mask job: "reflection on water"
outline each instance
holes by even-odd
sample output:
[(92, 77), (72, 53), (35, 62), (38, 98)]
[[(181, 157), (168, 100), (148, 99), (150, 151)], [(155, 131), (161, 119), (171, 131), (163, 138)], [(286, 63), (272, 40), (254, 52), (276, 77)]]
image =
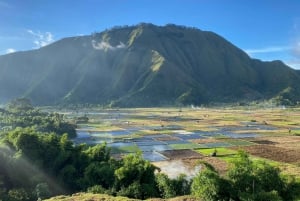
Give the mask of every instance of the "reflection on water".
[[(167, 160), (167, 158), (156, 152), (168, 150), (173, 150), (171, 146), (175, 144), (177, 147), (180, 143), (184, 146), (194, 149), (188, 145), (191, 144), (191, 140), (209, 138), (218, 138), (222, 137), (227, 139), (232, 138), (251, 138), (261, 136), (253, 131), (258, 130), (270, 130), (275, 129), (267, 125), (259, 125), (259, 124), (251, 122), (242, 126), (228, 127), (212, 127), (217, 131), (203, 131), (199, 130), (193, 131), (189, 131), (183, 130), (179, 127), (172, 126), (176, 130), (172, 130), (170, 134), (159, 134), (145, 135), (138, 137), (133, 137), (134, 133), (144, 130), (147, 126), (139, 128), (133, 127), (129, 127), (123, 130), (101, 131), (95, 130), (95, 127), (89, 126), (85, 126), (77, 130), (77, 137), (73, 140), (75, 144), (85, 143), (89, 145), (101, 144), (106, 142), (108, 147), (111, 147), (112, 149), (127, 153), (134, 152), (141, 150), (145, 159), (151, 161), (160, 161)], [(232, 144), (225, 142), (220, 142), (216, 143), (207, 143), (201, 144), (201, 148), (222, 147), (234, 146)], [(246, 131), (244, 130), (250, 131), (246, 133), (239, 134), (235, 131)], [(156, 129), (162, 129), (161, 127), (149, 127), (147, 128)]]
[(146, 161), (147, 160), (154, 162), (167, 160), (167, 158), (160, 154), (156, 152), (152, 151), (153, 152), (145, 152), (143, 153), (143, 157)]
[(144, 152), (155, 151), (159, 151), (172, 150), (172, 148), (166, 145), (148, 145), (150, 146), (142, 145), (138, 145), (139, 148)]

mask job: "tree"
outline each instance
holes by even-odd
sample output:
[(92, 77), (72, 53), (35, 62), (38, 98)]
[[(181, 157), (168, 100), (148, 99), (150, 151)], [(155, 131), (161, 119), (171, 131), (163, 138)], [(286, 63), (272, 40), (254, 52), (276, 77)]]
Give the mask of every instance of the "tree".
[(184, 174), (180, 174), (177, 178), (173, 179), (171, 179), (166, 175), (162, 173), (158, 173), (157, 175), (156, 173), (156, 181), (159, 192), (161, 197), (165, 198), (169, 198), (177, 196), (186, 195), (190, 193), (190, 183)]
[(30, 200), (30, 196), (29, 195), (24, 188), (17, 188), (19, 189), (15, 189), (9, 190), (8, 195), (8, 201), (28, 201)]
[(100, 185), (106, 189), (111, 188), (114, 183), (115, 178), (114, 177), (114, 171), (111, 167), (109, 163), (105, 162), (92, 162), (85, 168), (84, 177), (85, 182), (86, 180), (86, 185), (89, 186)]
[(66, 185), (64, 186), (71, 188), (71, 189), (76, 186), (76, 169), (73, 164), (71, 164), (64, 166), (59, 172), (59, 178), (61, 182), (62, 183)]
[(47, 183), (40, 183), (36, 185), (35, 190), (35, 191), (37, 198), (42, 199), (44, 199), (50, 197), (51, 193), (50, 192), (49, 187)]
[(193, 179), (191, 187), (191, 193), (195, 196), (201, 198), (205, 201), (209, 201), (230, 200), (230, 196), (231, 186), (230, 182), (225, 179), (221, 178), (221, 177), (218, 173), (211, 165), (206, 163), (207, 162), (202, 162), (202, 163), (205, 167), (205, 169), (203, 170)]
[(99, 144), (92, 147), (89, 147), (85, 152), (89, 158), (90, 162), (97, 162), (108, 161), (110, 158), (110, 151), (107, 147), (105, 143), (101, 145)]
[[(130, 154), (124, 157), (122, 162), (121, 167), (115, 170), (115, 175), (117, 180), (117, 184), (120, 188), (125, 194), (121, 194), (123, 195), (135, 198), (143, 199), (156, 196), (157, 193), (154, 170), (157, 168), (150, 163), (150, 162), (143, 159), (141, 152), (134, 154)], [(139, 195), (135, 193), (139, 191)], [(122, 189), (127, 189), (126, 192)]]
[(156, 180), (159, 191), (161, 197), (166, 198), (171, 198), (176, 196), (176, 193), (173, 185), (171, 179), (169, 179), (167, 175), (160, 173), (156, 175)]
[(193, 180), (191, 190), (192, 194), (205, 200), (229, 200), (254, 201), (279, 200), (292, 201), (295, 194), (295, 186), (293, 180), (288, 180), (281, 176), (279, 169), (264, 162), (253, 162), (246, 153), (242, 151), (238, 153), (238, 157), (233, 161), (227, 173), (227, 177), (221, 177), (210, 165), (206, 165), (206, 169), (201, 171)]
[(26, 98), (18, 98), (16, 99), (15, 99), (8, 103), (7, 107), (9, 111), (14, 112), (25, 112), (29, 110), (32, 110), (33, 108), (33, 107), (30, 100)]
[(144, 188), (140, 185), (138, 181), (134, 181), (134, 182), (125, 187), (126, 186), (122, 186), (120, 190), (117, 193), (118, 196), (124, 196), (132, 198), (140, 199), (145, 196), (143, 195), (143, 191), (147, 190), (146, 189), (142, 189)]
[[(263, 161), (259, 161), (255, 162), (251, 161), (247, 153), (240, 151), (237, 160), (233, 161), (231, 166), (228, 172), (228, 178), (233, 184), (235, 190), (239, 198), (243, 200), (246, 199), (259, 200), (293, 200), (292, 189), (292, 182), (284, 180), (280, 174), (280, 170), (276, 167), (274, 167), (267, 163)], [(286, 185), (289, 188), (285, 188)]]
[(246, 152), (240, 151), (236, 160), (232, 161), (231, 166), (227, 172), (229, 180), (233, 183), (234, 186), (237, 191), (237, 193), (246, 193), (250, 195), (252, 195), (255, 191), (255, 187), (258, 183), (257, 178), (254, 173), (253, 171), (254, 169), (254, 165), (252, 161), (250, 160), (249, 156)]

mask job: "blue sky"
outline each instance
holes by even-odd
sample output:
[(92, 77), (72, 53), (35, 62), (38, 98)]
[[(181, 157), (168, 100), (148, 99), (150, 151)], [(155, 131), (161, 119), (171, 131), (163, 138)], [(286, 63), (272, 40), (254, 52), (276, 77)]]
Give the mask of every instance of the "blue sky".
[(35, 49), (51, 43), (65, 37), (91, 34), (118, 25), (133, 25), (142, 22), (149, 22), (158, 25), (163, 25), (170, 23), (195, 27), (201, 29), (215, 32), (245, 51), (252, 57), (267, 61), (272, 60), (281, 60), (292, 67), (300, 70), (300, 0), (295, 0), (0, 0), (0, 55), (17, 51)]

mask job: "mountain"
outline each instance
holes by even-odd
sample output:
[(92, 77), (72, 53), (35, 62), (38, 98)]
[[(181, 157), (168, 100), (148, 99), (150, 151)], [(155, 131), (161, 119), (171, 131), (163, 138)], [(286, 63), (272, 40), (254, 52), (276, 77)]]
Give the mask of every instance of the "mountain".
[(5, 101), (18, 97), (29, 97), (35, 104), (42, 105), (77, 103), (86, 103), (108, 105), (136, 107), (145, 106), (157, 106), (181, 104), (204, 104), (212, 102), (230, 102), (256, 100), (275, 98), (280, 99), (287, 97), (293, 102), (300, 99), (300, 72), (290, 68), (280, 61), (264, 62), (251, 58), (241, 50), (215, 33), (171, 24), (164, 26), (156, 26), (152, 24), (141, 23), (135, 26), (129, 26), (117, 27), (90, 35), (66, 38), (36, 50), (20, 52), (0, 56), (0, 101)]

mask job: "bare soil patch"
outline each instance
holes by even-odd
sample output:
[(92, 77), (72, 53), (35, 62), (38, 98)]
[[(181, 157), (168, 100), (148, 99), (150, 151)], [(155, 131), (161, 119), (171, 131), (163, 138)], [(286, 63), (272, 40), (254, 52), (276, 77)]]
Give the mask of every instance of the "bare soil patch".
[[(265, 142), (269, 141), (270, 143), (268, 143), (277, 146), (276, 147), (286, 148), (284, 149), (289, 149), (300, 152), (300, 136), (277, 136), (271, 137), (273, 136), (270, 136), (266, 137), (262, 137), (250, 139), (252, 140), (250, 141), (259, 144), (264, 144), (258, 142)], [(265, 144), (269, 144), (267, 143), (265, 143)], [(299, 154), (300, 156), (300, 153)]]
[(220, 159), (216, 157), (206, 156), (200, 159), (182, 159), (183, 163), (187, 165), (187, 166), (191, 168), (196, 166), (199, 165), (199, 161), (204, 161), (212, 165), (221, 175), (225, 175), (227, 171), (228, 167), (228, 163), (227, 162)]
[(161, 151), (160, 153), (165, 156), (171, 160), (182, 159), (200, 159), (204, 157), (201, 154), (188, 149), (184, 149), (182, 150), (171, 150)]
[(225, 175), (227, 171), (228, 167), (228, 166), (227, 162), (220, 159), (216, 157), (212, 157), (208, 156), (208, 157), (203, 158), (203, 161), (205, 161), (213, 166), (221, 175)]
[[(256, 156), (262, 157), (268, 159), (269, 159), (280, 162), (291, 163), (296, 163), (300, 161), (300, 154), (298, 151), (291, 149), (289, 149), (272, 145), (256, 145), (252, 146), (242, 147), (243, 150), (244, 150), (250, 154)], [(241, 149), (241, 148), (241, 147), (237, 148), (236, 147), (232, 147), (232, 149)]]

